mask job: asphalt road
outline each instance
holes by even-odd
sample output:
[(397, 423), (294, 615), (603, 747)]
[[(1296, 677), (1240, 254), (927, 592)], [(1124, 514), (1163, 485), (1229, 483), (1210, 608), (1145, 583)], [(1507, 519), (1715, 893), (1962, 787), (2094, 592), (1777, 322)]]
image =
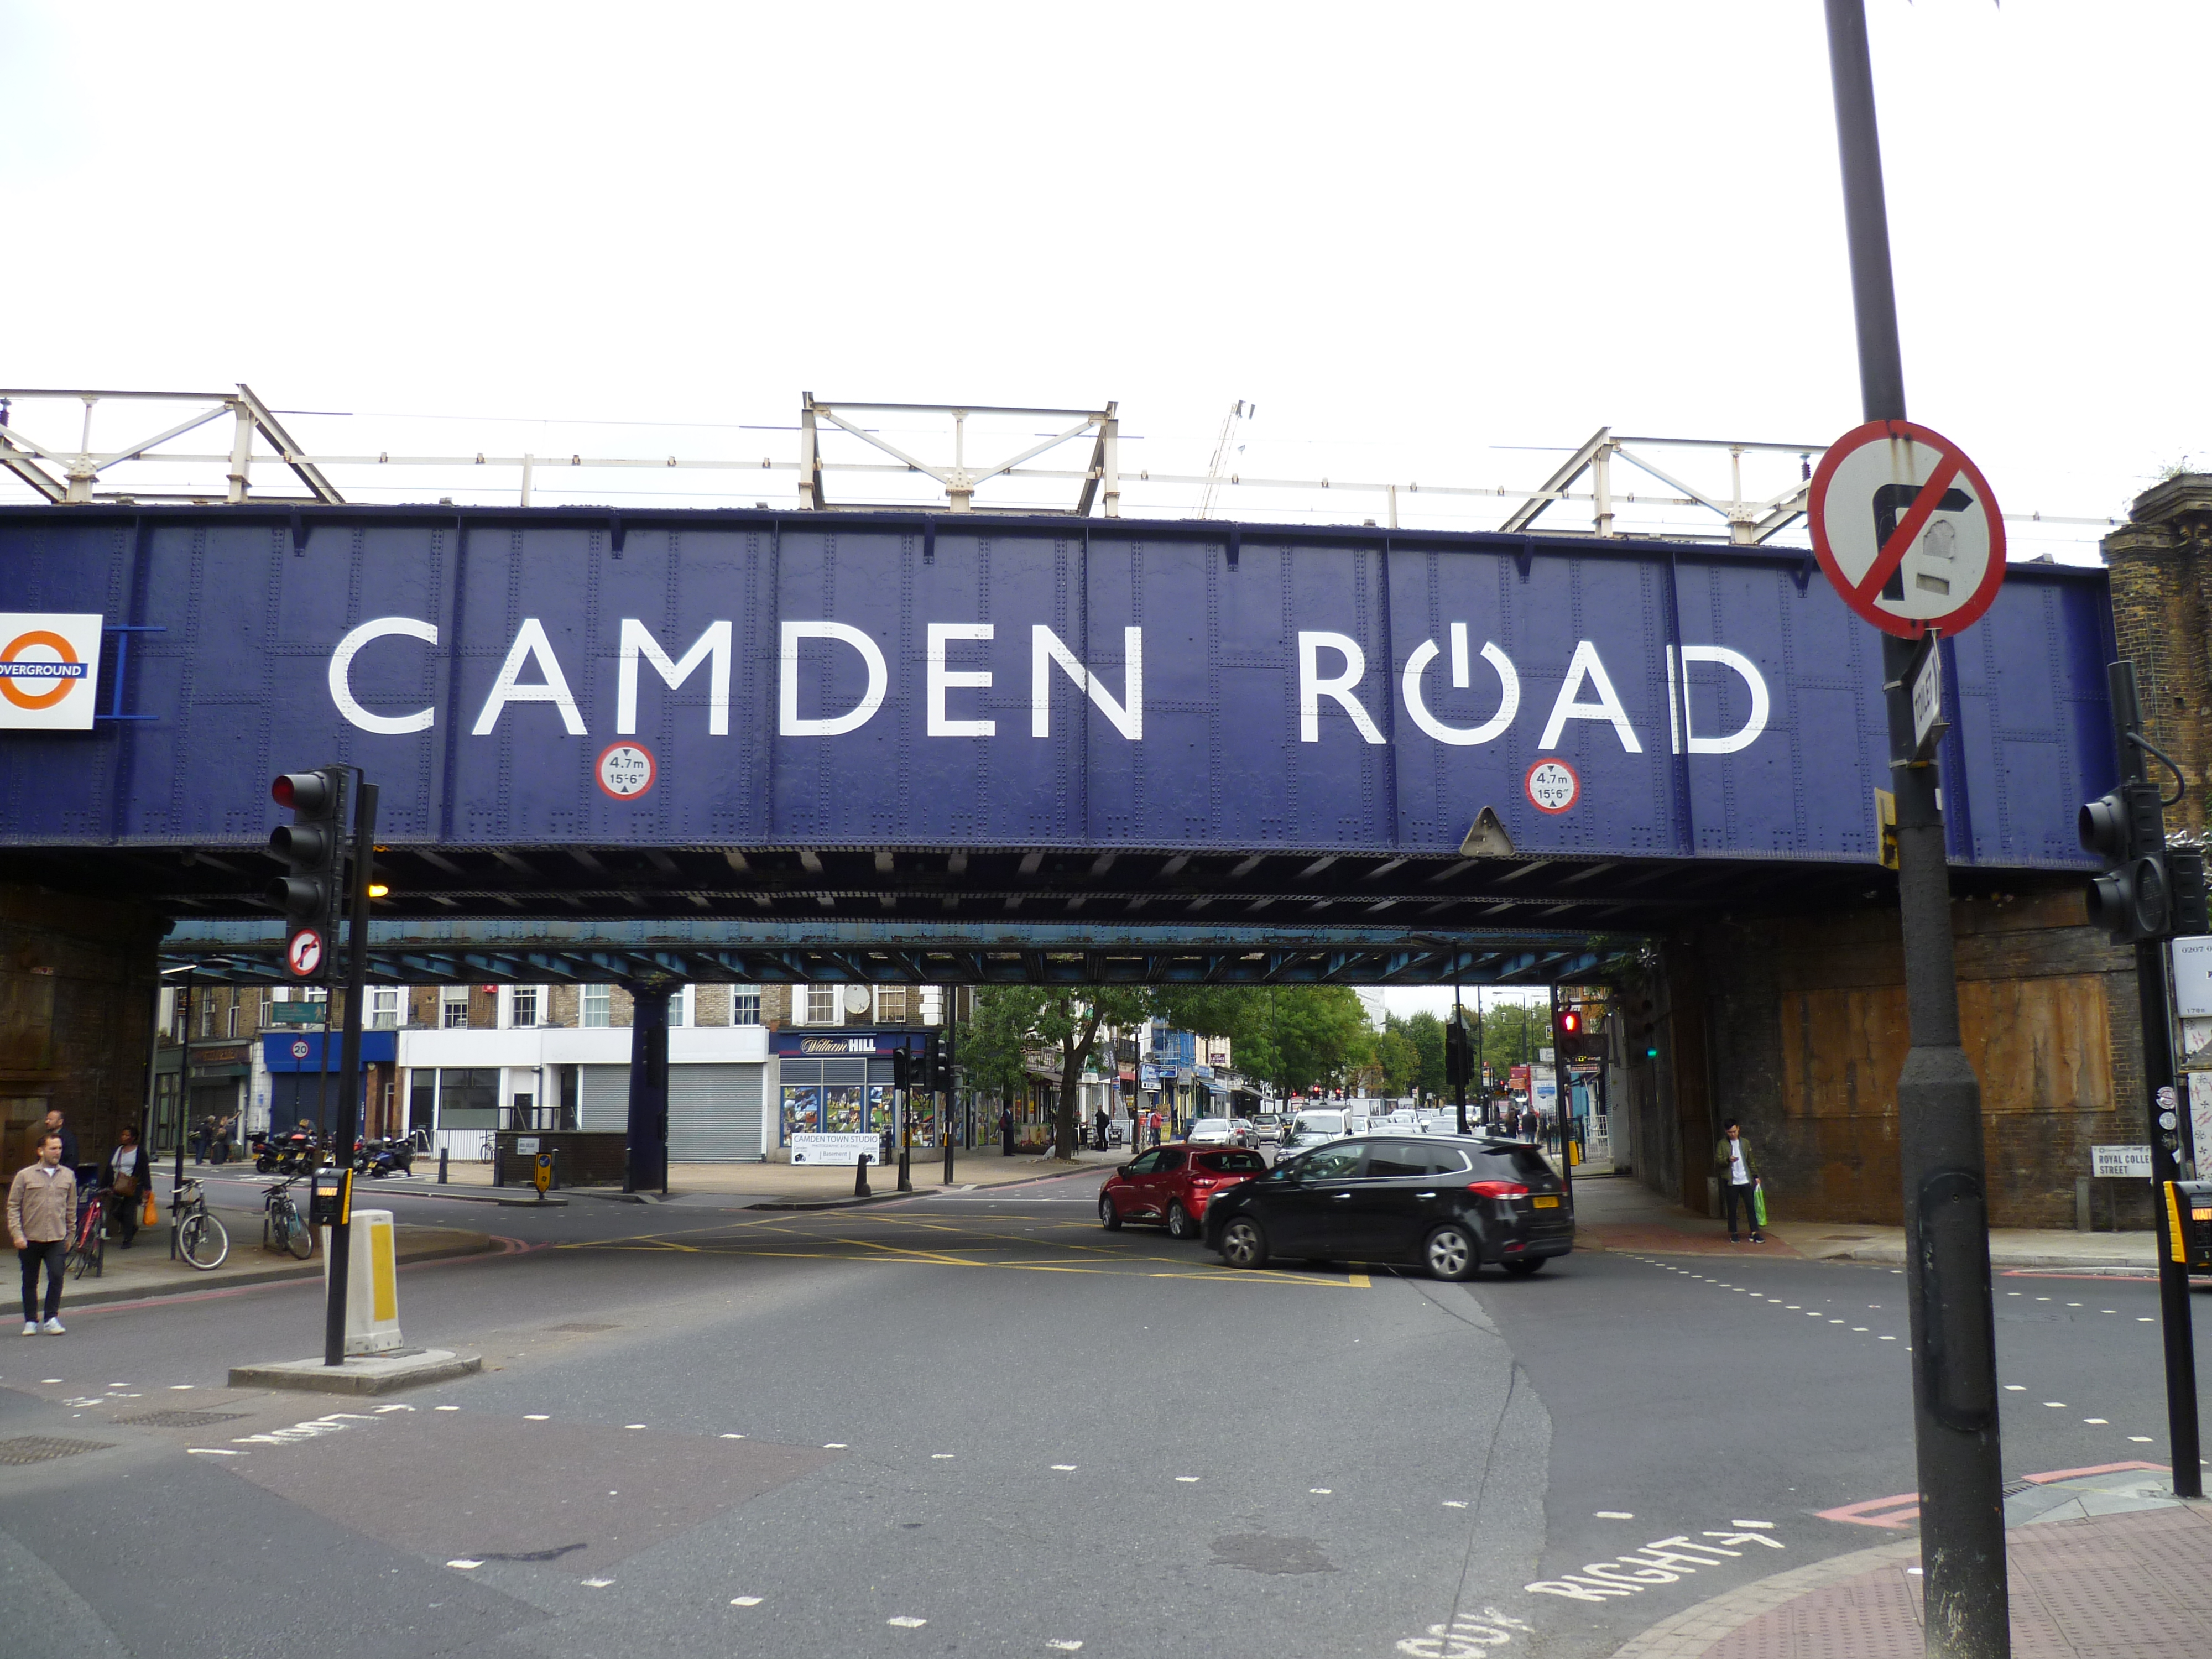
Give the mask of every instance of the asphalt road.
[[(485, 1227), (518, 1246), (495, 1259), (426, 1264), (402, 1273), (401, 1314), (410, 1342), (483, 1352), (484, 1374), (378, 1402), (228, 1391), (228, 1365), (314, 1352), (321, 1322), (316, 1287), (285, 1284), (77, 1314), (64, 1338), (0, 1337), (0, 1437), (92, 1440), (101, 1449), (0, 1469), (0, 1620), (9, 1657), (489, 1655), (1160, 1655), (1608, 1654), (1627, 1636), (1709, 1595), (1830, 1554), (1909, 1535), (1879, 1527), (1913, 1484), (1902, 1279), (1887, 1269), (1777, 1260), (1580, 1253), (1530, 1279), (1448, 1286), (1381, 1268), (1238, 1273), (1154, 1231), (1097, 1227), (1094, 1175), (824, 1212), (760, 1212), (725, 1199), (648, 1206), (583, 1200), (544, 1212), (395, 1195), (402, 1217)], [(1999, 1285), (2008, 1476), (2164, 1456), (2154, 1285), (2008, 1276)], [(1606, 1565), (1668, 1539), (1668, 1571)], [(169, 1426), (125, 1420), (157, 1411), (205, 1414)]]

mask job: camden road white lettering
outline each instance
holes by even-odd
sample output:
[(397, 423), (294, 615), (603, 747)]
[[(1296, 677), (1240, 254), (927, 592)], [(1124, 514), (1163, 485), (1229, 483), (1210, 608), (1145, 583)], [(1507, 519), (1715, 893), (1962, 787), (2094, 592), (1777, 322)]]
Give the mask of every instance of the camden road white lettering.
[(1565, 1574), (1560, 1579), (1528, 1583), (1523, 1589), (1590, 1603), (1638, 1594), (1655, 1585), (1674, 1583), (1702, 1568), (1724, 1565), (1723, 1558), (1741, 1558), (1745, 1552), (1735, 1546), (1754, 1543), (1779, 1551), (1785, 1547), (1780, 1541), (1756, 1532), (1705, 1530), (1699, 1536), (1717, 1542), (1697, 1542), (1685, 1534), (1650, 1542), (1639, 1552), (1629, 1552), (1606, 1562), (1587, 1564), (1581, 1573)]
[[(1764, 732), (1771, 714), (1771, 698), (1765, 682), (1755, 665), (1744, 654), (1719, 645), (1684, 645), (1679, 648), (1667, 647), (1667, 671), (1672, 753), (1728, 754), (1747, 748)], [(1749, 694), (1750, 708), (1745, 723), (1736, 732), (1722, 736), (1699, 737), (1691, 727), (1688, 667), (1694, 663), (1711, 663), (1728, 668), (1741, 678)]]
[(381, 735), (399, 735), (428, 729), (434, 722), (434, 706), (402, 715), (383, 715), (374, 713), (359, 702), (351, 688), (350, 675), (353, 661), (365, 646), (386, 636), (404, 636), (436, 646), (439, 635), (434, 624), (408, 617), (386, 617), (368, 621), (349, 631), (338, 643), (328, 664), (327, 682), (332, 701), (343, 717), (356, 728)]
[[(1508, 731), (1517, 711), (1520, 699), (1520, 679), (1512, 662), (1495, 643), (1486, 641), (1480, 654), (1498, 675), (1502, 693), (1497, 711), (1490, 720), (1474, 727), (1455, 727), (1436, 718), (1425, 703), (1421, 689), (1422, 675), (1439, 652), (1435, 641), (1429, 639), (1415, 648), (1405, 663), (1401, 678), (1401, 695), (1408, 714), (1419, 730), (1438, 742), (1459, 747), (1488, 743)], [(1468, 690), (1470, 680), (1467, 624), (1456, 622), (1449, 624), (1452, 686), (1456, 690)]]
[[(1578, 641), (1537, 747), (1542, 752), (1554, 750), (1567, 720), (1599, 720), (1612, 724), (1626, 753), (1642, 753), (1638, 739), (1593, 642), (1587, 640)], [(1595, 694), (1595, 702), (1582, 702), (1578, 696), (1586, 683)]]
[[(889, 689), (889, 670), (884, 658), (875, 641), (860, 629), (836, 621), (784, 621), (781, 625), (779, 734), (782, 736), (835, 736), (857, 730), (879, 710)], [(832, 640), (846, 645), (860, 653), (867, 671), (867, 688), (859, 702), (844, 714), (805, 719), (799, 715), (799, 641), (809, 639)]]
[(1402, 1639), (1396, 1644), (1397, 1650), (1415, 1659), (1477, 1659), (1486, 1651), (1511, 1643), (1515, 1631), (1534, 1635), (1534, 1626), (1486, 1606), (1480, 1616), (1456, 1614), (1449, 1624), (1430, 1625), (1425, 1636)]
[(1050, 666), (1056, 663), (1091, 699), (1126, 739), (1141, 740), (1143, 720), (1143, 684), (1141, 629), (1124, 628), (1124, 693), (1118, 703), (1106, 690), (1103, 679), (1090, 672), (1048, 627), (1039, 624), (1032, 627), (1031, 735), (1039, 738), (1050, 736)]
[[(1298, 635), (1298, 706), (1301, 742), (1320, 742), (1319, 701), (1326, 696), (1338, 704), (1365, 741), (1371, 744), (1383, 744), (1386, 740), (1357, 694), (1357, 687), (1367, 671), (1363, 648), (1350, 635), (1329, 631), (1301, 631)], [(1322, 650), (1334, 651), (1342, 658), (1344, 667), (1339, 674), (1324, 678), (1320, 672), (1318, 659)]]
[[(539, 702), (555, 704), (569, 736), (586, 736), (587, 729), (540, 619), (531, 617), (522, 623), (472, 729), (472, 735), (489, 735), (508, 702)], [(519, 684), (521, 671), (528, 664), (535, 664), (541, 678), (537, 684)]]
[(640, 618), (623, 618), (621, 623), (616, 735), (636, 734), (639, 668), (641, 659), (649, 663), (671, 690), (678, 690), (704, 663), (708, 663), (708, 733), (716, 736), (728, 735), (732, 624), (727, 620), (717, 620), (710, 624), (680, 659), (672, 661)]

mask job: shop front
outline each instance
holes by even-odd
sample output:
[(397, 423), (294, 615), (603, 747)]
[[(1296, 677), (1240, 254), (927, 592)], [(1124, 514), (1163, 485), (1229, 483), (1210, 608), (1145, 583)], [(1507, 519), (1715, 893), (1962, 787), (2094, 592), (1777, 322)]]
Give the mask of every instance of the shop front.
[[(335, 1133), (340, 1101), (338, 1066), (342, 1057), (343, 1035), (336, 1032), (279, 1030), (264, 1034), (260, 1040), (269, 1086), (268, 1125), (285, 1129), (306, 1121), (326, 1144)], [(383, 1104), (396, 1059), (397, 1034), (388, 1030), (361, 1032), (361, 1094), (356, 1102), (356, 1133), (366, 1135), (385, 1129), (380, 1113), (368, 1109)]]
[(769, 1034), (778, 1071), (777, 1149), (786, 1152), (794, 1134), (872, 1133), (890, 1137), (896, 1146), (903, 1103), (910, 1148), (939, 1148), (939, 1098), (933, 1094), (910, 1090), (902, 1103), (896, 1083), (895, 1057), (903, 1051), (919, 1060), (931, 1028), (911, 1027), (860, 1031), (848, 1027), (825, 1031), (787, 1029)]

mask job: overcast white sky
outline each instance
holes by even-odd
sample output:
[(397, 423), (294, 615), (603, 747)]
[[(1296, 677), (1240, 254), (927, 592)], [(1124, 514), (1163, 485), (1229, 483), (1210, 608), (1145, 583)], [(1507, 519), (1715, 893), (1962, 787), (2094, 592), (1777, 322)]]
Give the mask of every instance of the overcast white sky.
[[(1821, 9), (1816, 2), (1449, 5), (414, 6), (0, 5), (0, 95), (9, 147), (4, 380), (14, 386), (221, 388), (245, 380), (279, 408), (354, 413), (292, 422), (313, 448), (537, 447), (793, 456), (789, 427), (801, 389), (843, 398), (1122, 407), (1134, 466), (1200, 471), (1230, 401), (1255, 402), (1245, 472), (1534, 484), (1565, 448), (1595, 430), (1821, 442), (1859, 420)], [(2203, 67), (2212, 59), (2212, 5), (2123, 0), (1869, 0), (1911, 412), (1966, 445), (2010, 512), (2116, 513), (2166, 462), (2212, 454), (2203, 357)], [(704, 487), (787, 502), (790, 473)], [(2055, 544), (2016, 522), (2016, 556)], [(508, 417), (409, 426), (398, 415)]]

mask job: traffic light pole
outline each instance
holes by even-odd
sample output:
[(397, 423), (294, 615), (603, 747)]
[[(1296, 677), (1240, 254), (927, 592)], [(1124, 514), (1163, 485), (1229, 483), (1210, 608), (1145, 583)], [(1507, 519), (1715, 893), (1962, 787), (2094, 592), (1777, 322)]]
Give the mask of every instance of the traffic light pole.
[[(1463, 1136), (1469, 1133), (1466, 1096), (1467, 1073), (1473, 1062), (1471, 1058), (1458, 1068), (1455, 1083), (1457, 1133)], [(1461, 1001), (1461, 987), (1455, 980), (1454, 986), (1454, 1000), (1452, 1018), (1455, 1027), (1463, 1033), (1465, 1030), (1464, 1012)]]
[[(2177, 1497), (2202, 1498), (2203, 1479), (2189, 1272), (2186, 1262), (2176, 1260), (2165, 1197), (2167, 1183), (2180, 1178), (2172, 1123), (2160, 1117), (2179, 1109), (2170, 1014), (2171, 1003), (2166, 939), (2140, 939), (2135, 947), (2159, 1260), (2160, 1291), (2172, 1486)], [(2121, 784), (2148, 781), (2148, 774), (2141, 738), (2141, 714), (2134, 665), (2125, 660), (2111, 665), (2108, 680)]]
[[(1905, 1218), (1927, 1654), (1946, 1659), (2002, 1659), (2011, 1651), (1980, 1089), (1960, 1042), (1946, 843), (1936, 765), (1911, 763), (1915, 745), (1907, 673), (1914, 643), (1885, 633), (1882, 653), (1897, 817), (1900, 918), (1911, 1046), (1899, 1083), (1899, 1150)], [(1847, 228), (1864, 420), (1903, 420), (1906, 411), (1863, 0), (1825, 0)]]
[(369, 900), (379, 791), (377, 786), (362, 781), (356, 794), (349, 903), (351, 921), (335, 1139), (342, 1191), (349, 1195), (330, 1232), (324, 1364), (335, 1367), (343, 1364), (350, 1253), (349, 1186), (360, 1095), (362, 1011), (368, 962)]

